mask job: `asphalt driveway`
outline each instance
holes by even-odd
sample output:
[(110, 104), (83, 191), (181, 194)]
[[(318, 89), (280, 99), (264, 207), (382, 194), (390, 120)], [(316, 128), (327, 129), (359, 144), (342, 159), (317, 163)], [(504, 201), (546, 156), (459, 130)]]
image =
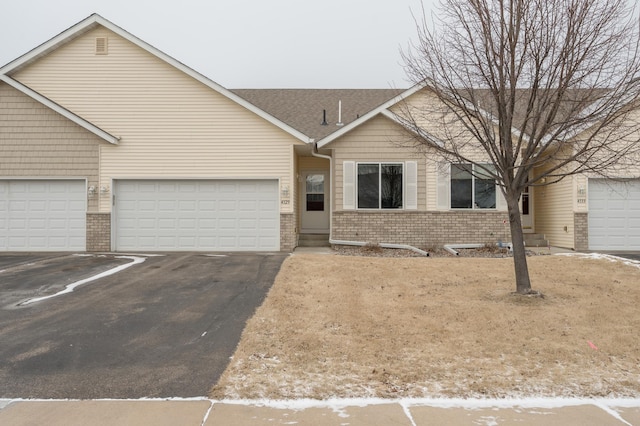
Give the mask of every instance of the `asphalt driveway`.
[[(168, 254), (160, 256), (144, 256), (0, 255), (0, 398), (119, 398), (204, 396), (226, 368), (246, 322), (264, 299), (286, 255), (277, 253), (216, 255), (194, 254)], [(83, 284), (65, 294), (68, 285)]]
[(620, 257), (626, 258), (632, 260), (640, 261), (640, 252), (616, 252), (611, 254)]

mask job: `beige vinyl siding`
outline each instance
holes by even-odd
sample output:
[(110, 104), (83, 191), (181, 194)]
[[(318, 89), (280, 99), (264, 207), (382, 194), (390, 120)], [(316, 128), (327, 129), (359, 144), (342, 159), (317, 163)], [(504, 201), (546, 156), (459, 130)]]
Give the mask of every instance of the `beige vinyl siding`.
[(534, 207), (535, 233), (544, 234), (549, 241), (551, 245), (567, 248), (574, 248), (574, 177), (568, 177), (563, 180), (555, 184), (533, 188), (534, 198)]
[[(434, 94), (430, 89), (423, 89), (409, 97), (402, 102), (393, 106), (390, 111), (400, 116), (406, 116), (408, 111), (411, 115), (410, 121), (415, 121), (430, 137), (434, 138), (434, 142), (443, 143), (450, 147), (453, 139), (460, 153), (468, 158), (479, 161), (487, 158), (487, 154), (474, 137), (464, 125), (462, 121), (445, 106)], [(427, 149), (421, 146), (421, 150)]]
[[(14, 78), (62, 105), (101, 128), (122, 138), (118, 146), (101, 146), (101, 168), (100, 185), (111, 185), (111, 180), (119, 178), (268, 178), (280, 180), (281, 188), (288, 186), (293, 189), (293, 144), (303, 143), (231, 100), (142, 49), (106, 29), (99, 27), (74, 40), (19, 72)], [(108, 55), (94, 55), (96, 37), (108, 37)], [(109, 197), (102, 197), (101, 211), (110, 211)], [(282, 206), (282, 212), (292, 212), (293, 203)]]
[(418, 186), (417, 190), (418, 198), (418, 210), (426, 210), (426, 171), (424, 158), (416, 153), (410, 148), (405, 148), (399, 145), (407, 141), (409, 137), (406, 133), (402, 131), (396, 123), (382, 116), (377, 116), (331, 143), (330, 147), (333, 151), (335, 166), (335, 179), (333, 203), (337, 211), (343, 210), (343, 161), (368, 162), (397, 162), (416, 161), (418, 166)]
[[(97, 136), (15, 89), (0, 82), (0, 157), (0, 179), (13, 177), (76, 178), (85, 178), (88, 185), (98, 185), (99, 146), (106, 143)], [(89, 197), (88, 202), (89, 211), (97, 211), (97, 197)]]

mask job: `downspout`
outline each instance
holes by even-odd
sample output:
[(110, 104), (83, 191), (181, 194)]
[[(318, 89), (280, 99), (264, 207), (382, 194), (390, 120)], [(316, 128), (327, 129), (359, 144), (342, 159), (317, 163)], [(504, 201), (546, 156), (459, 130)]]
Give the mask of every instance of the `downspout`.
[[(334, 190), (333, 167), (333, 158), (327, 155), (321, 154), (317, 151), (317, 143), (314, 142), (311, 150), (312, 156), (329, 160), (330, 166), (330, 191), (329, 204), (330, 224), (329, 243), (333, 245), (365, 246), (369, 243), (360, 241), (340, 240), (334, 240), (332, 235), (333, 231), (333, 202)], [(429, 253), (412, 246), (402, 244), (380, 243), (378, 245), (383, 248), (400, 249), (409, 250), (425, 256), (429, 256)]]
[[(448, 244), (443, 246), (444, 249), (455, 256), (459, 255), (458, 249), (467, 249), (482, 248), (487, 244)], [(508, 248), (511, 253), (513, 249), (512, 247), (512, 243), (506, 243), (498, 242), (497, 245), (500, 248)]]

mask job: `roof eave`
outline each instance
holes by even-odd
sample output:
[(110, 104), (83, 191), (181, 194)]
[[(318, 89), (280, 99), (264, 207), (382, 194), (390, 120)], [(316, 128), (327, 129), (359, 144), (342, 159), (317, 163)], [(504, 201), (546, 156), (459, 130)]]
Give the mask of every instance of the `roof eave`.
[(29, 97), (40, 103), (63, 116), (78, 125), (106, 141), (112, 144), (116, 144), (119, 142), (120, 138), (109, 133), (103, 130), (97, 126), (77, 115), (35, 91), (8, 76), (0, 74), (0, 80)]

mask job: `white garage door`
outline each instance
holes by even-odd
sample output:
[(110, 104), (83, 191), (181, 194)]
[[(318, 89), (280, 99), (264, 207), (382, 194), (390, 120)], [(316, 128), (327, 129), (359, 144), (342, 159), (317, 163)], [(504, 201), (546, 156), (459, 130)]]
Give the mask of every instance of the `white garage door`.
[(86, 185), (84, 180), (0, 180), (0, 251), (84, 251), (86, 243)]
[(640, 180), (632, 180), (625, 182), (618, 182), (602, 179), (589, 179), (589, 249), (594, 250), (640, 250)]
[(122, 180), (115, 183), (115, 227), (115, 249), (119, 251), (144, 250), (169, 251), (272, 251), (279, 250), (279, 205), (278, 182), (274, 180), (165, 180), (154, 181), (136, 180)]

